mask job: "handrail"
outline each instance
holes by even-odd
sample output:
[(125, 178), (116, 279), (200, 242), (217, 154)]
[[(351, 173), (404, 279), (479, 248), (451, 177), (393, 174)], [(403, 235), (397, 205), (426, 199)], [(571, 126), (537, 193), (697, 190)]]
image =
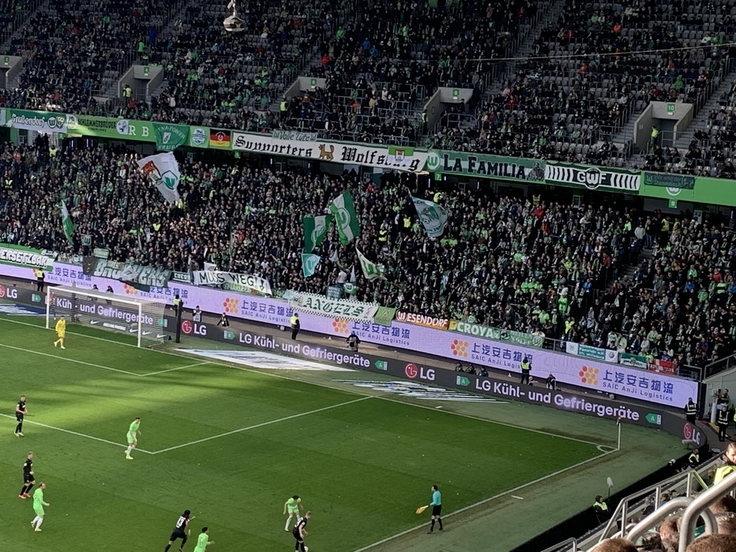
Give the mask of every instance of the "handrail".
[(542, 552), (558, 552), (561, 548), (565, 547), (570, 544), (572, 545), (572, 549), (565, 549), (569, 552), (578, 552), (577, 539), (573, 538), (570, 538), (565, 541), (556, 544), (541, 551)]
[(688, 506), (683, 515), (680, 527), (678, 552), (686, 552), (687, 547), (693, 538), (697, 520), (699, 516), (703, 516), (706, 523), (706, 532), (708, 529), (708, 525), (709, 519), (712, 519), (713, 527), (709, 533), (717, 533), (717, 525), (714, 514), (707, 508), (726, 494), (736, 488), (736, 477), (730, 476), (711, 488), (703, 492)]
[[(680, 497), (669, 501), (638, 523), (631, 531), (628, 535), (624, 535), (627, 539), (633, 542), (655, 527), (675, 511), (685, 508), (687, 512), (694, 503), (698, 500), (691, 497)], [(717, 533), (717, 523), (714, 515), (710, 510), (702, 511), (705, 523), (705, 530), (707, 534)], [(682, 537), (687, 538), (687, 532), (683, 532), (681, 525), (680, 534), (680, 552), (684, 552), (687, 542), (682, 549)], [(693, 531), (695, 521), (697, 520), (697, 515), (693, 520)], [(685, 517), (683, 517), (682, 526), (685, 522)]]

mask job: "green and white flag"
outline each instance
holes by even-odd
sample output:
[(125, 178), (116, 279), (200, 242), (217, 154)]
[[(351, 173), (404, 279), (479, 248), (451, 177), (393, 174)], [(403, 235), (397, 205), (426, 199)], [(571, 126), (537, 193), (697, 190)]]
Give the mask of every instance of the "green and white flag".
[(321, 257), (315, 254), (302, 253), (301, 257), (302, 263), (302, 268), (304, 277), (308, 277), (312, 276), (315, 272), (321, 260)]
[(341, 245), (346, 245), (356, 238), (360, 236), (360, 227), (354, 205), (353, 199), (350, 191), (346, 191), (331, 202), (329, 208), (335, 217)]
[(304, 243), (304, 253), (311, 253), (317, 247), (322, 244), (327, 234), (329, 227), (335, 217), (331, 215), (324, 215), (322, 216), (305, 216), (303, 219)]
[(73, 237), (72, 237), (75, 230), (75, 227), (64, 201), (62, 200), (60, 207), (61, 209), (62, 223), (65, 236), (68, 242), (72, 245), (74, 245)]
[(357, 284), (356, 286), (357, 281), (354, 264), (350, 271), (351, 272), (349, 281), (344, 284), (344, 290), (347, 295), (353, 295), (357, 294)]
[(372, 280), (384, 277), (382, 271), (378, 265), (368, 260), (360, 251), (356, 246), (356, 251), (359, 259), (364, 276), (367, 280)]
[(412, 196), (412, 200), (416, 209), (419, 218), (422, 223), (429, 238), (433, 240), (442, 236), (448, 218), (450, 214), (449, 211), (434, 202)]

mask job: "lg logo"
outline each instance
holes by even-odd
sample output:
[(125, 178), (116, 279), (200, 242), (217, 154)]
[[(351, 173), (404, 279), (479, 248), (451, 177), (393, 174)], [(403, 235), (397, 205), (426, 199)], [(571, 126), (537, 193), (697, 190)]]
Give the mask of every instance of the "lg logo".
[(182, 332), (188, 335), (191, 334), (205, 336), (207, 335), (207, 325), (199, 323), (194, 323), (188, 320), (184, 320), (181, 324), (181, 328)]
[(191, 334), (191, 333), (193, 329), (193, 324), (192, 322), (188, 320), (184, 320), (181, 324), (181, 329), (183, 333), (187, 334)]
[(412, 379), (416, 379), (417, 377), (422, 380), (429, 381), (435, 381), (435, 369), (427, 369), (423, 367), (419, 367), (412, 363), (408, 363), (405, 368), (405, 374), (408, 378)]
[(13, 288), (7, 288), (3, 286), (0, 286), (0, 298), (4, 297), (17, 299), (18, 298), (18, 294), (17, 289)]
[(683, 432), (683, 436), (688, 440), (693, 442), (698, 446), (703, 443), (703, 435), (701, 431), (696, 427), (688, 422), (684, 425)]

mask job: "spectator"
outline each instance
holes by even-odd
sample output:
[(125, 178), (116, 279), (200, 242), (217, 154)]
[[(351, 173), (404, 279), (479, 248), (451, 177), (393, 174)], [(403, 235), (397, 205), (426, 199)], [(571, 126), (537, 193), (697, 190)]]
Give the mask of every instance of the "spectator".
[(736, 548), (736, 536), (729, 534), (713, 534), (702, 536), (689, 544), (685, 552), (733, 552)]

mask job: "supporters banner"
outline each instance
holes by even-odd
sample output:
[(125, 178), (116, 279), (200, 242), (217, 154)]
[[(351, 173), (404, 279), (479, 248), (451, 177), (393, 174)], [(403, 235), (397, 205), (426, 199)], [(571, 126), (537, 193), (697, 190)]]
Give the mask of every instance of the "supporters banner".
[(323, 141), (319, 140), (315, 142), (296, 142), (280, 139), (269, 135), (240, 133), (234, 133), (233, 150), (279, 155), (348, 164), (353, 164), (415, 172), (422, 172), (427, 159), (427, 152), (409, 148), (400, 148), (380, 145), (372, 146)]
[(164, 123), (156, 123), (152, 123), (154, 131), (157, 151), (168, 152), (173, 151), (186, 143), (189, 135), (189, 126), (176, 124)]
[(203, 148), (208, 148), (210, 145), (210, 129), (207, 127), (198, 127), (194, 126), (190, 128), (188, 144), (190, 147)]
[(504, 180), (527, 181), (544, 181), (545, 160), (535, 159), (517, 158), (480, 154), (472, 154), (461, 152), (430, 150), (427, 155), (425, 169), (432, 172), (457, 174), (462, 175), (484, 177)]
[(351, 320), (372, 321), (379, 309), (379, 305), (354, 301), (349, 301), (338, 299), (332, 299), (324, 296), (313, 294), (296, 292), (289, 293), (288, 305), (295, 311), (306, 312), (324, 317), (330, 317), (345, 320)]
[(144, 266), (135, 264), (111, 261), (102, 259), (98, 259), (95, 264), (93, 269), (92, 276), (103, 278), (109, 278), (123, 282), (134, 283), (149, 286), (161, 287), (166, 286), (172, 274), (172, 270)]
[[(532, 377), (536, 380), (543, 380), (552, 373), (559, 382), (601, 393), (634, 398), (653, 403), (681, 408), (689, 398), (698, 396), (698, 383), (684, 378), (635, 368), (577, 357), (571, 355), (504, 342), (393, 321), (389, 327), (369, 321), (348, 321), (342, 317), (322, 316), (305, 311), (300, 317), (302, 330), (344, 339), (354, 331), (363, 342), (425, 353), (453, 361), (470, 362), (508, 373), (520, 373), (519, 363), (527, 355), (533, 363)], [(141, 291), (121, 281), (85, 275), (79, 266), (54, 262), (52, 271), (47, 273), (46, 280), (49, 284), (72, 285), (88, 289), (95, 285), (100, 289), (111, 287), (113, 293), (123, 296), (132, 296), (170, 303), (178, 293), (187, 306), (199, 305), (203, 311), (214, 313), (226, 312), (229, 316), (287, 328), (293, 309), (285, 299), (244, 295), (239, 293), (170, 282), (167, 286), (151, 287), (149, 291)], [(35, 277), (32, 268), (6, 265), (0, 265), (0, 274), (34, 281)]]
[(565, 351), (570, 354), (592, 359), (611, 362), (617, 362), (619, 354), (616, 350), (607, 349), (571, 342), (565, 342)]
[(178, 189), (180, 178), (179, 166), (173, 153), (167, 152), (146, 157), (137, 161), (138, 166), (144, 174), (146, 174), (168, 203), (173, 204), (180, 200)]
[(147, 121), (141, 121), (95, 116), (66, 114), (66, 121), (69, 135), (90, 136), (114, 139), (127, 139), (148, 142), (155, 142), (155, 135), (152, 124)]
[(222, 285), (226, 284), (242, 286), (264, 295), (273, 295), (269, 281), (263, 278), (253, 275), (211, 270), (192, 271), (193, 284), (196, 286), (203, 286)]
[[(736, 206), (736, 183), (730, 180), (706, 177), (695, 177), (693, 187), (653, 185), (649, 184), (646, 177), (639, 192), (641, 196), (670, 200), (727, 206)], [(665, 177), (670, 175), (657, 174), (658, 177)], [(683, 175), (671, 175), (681, 178)], [(652, 173), (644, 173), (645, 176)], [(680, 183), (675, 181), (676, 185)]]
[(6, 120), (5, 125), (9, 127), (48, 133), (67, 133), (67, 118), (66, 114), (60, 113), (37, 111), (24, 110), (8, 108), (5, 112), (6, 114)]
[(437, 329), (447, 330), (450, 322), (449, 319), (433, 317), (421, 314), (409, 313), (402, 311), (397, 311), (395, 318), (399, 321)]
[(8, 264), (36, 269), (47, 270), (51, 270), (53, 261), (56, 259), (56, 253), (39, 250), (28, 247), (12, 244), (4, 243), (0, 243), (0, 263), (4, 264)]
[(686, 175), (664, 173), (642, 172), (643, 184), (650, 186), (654, 186), (677, 189), (683, 189), (692, 190), (695, 186), (695, 177)]
[(641, 184), (641, 174), (637, 171), (630, 171), (600, 167), (566, 164), (548, 161), (545, 167), (545, 181), (549, 184), (570, 184), (583, 186), (591, 190), (602, 189), (626, 192), (637, 192)]
[(396, 313), (396, 309), (391, 307), (385, 307), (381, 306), (374, 317), (373, 321), (377, 324), (384, 326), (391, 326), (392, 321), (395, 317)]
[(470, 335), (501, 341), (506, 341), (529, 347), (543, 347), (545, 337), (516, 331), (485, 326), (461, 321), (451, 320), (449, 323), (449, 330), (460, 333)]

